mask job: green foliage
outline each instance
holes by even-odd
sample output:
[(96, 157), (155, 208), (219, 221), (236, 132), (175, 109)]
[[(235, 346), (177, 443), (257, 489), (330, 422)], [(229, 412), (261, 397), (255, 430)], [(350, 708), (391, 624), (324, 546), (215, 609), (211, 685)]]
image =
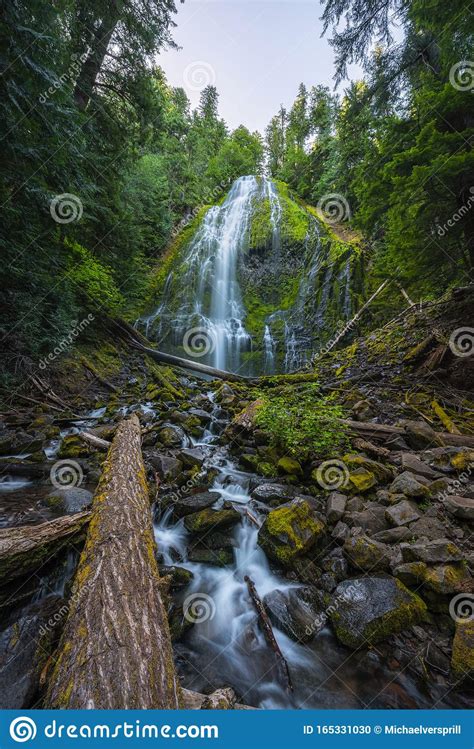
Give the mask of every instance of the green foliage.
[(255, 424), (269, 434), (273, 445), (288, 454), (301, 459), (307, 459), (311, 457), (324, 458), (347, 445), (348, 441), (345, 430), (339, 421), (343, 416), (343, 410), (329, 397), (321, 397), (318, 384), (310, 383), (303, 386), (282, 386), (277, 396), (273, 390), (270, 395), (263, 394), (262, 403), (256, 414)]
[(114, 282), (111, 270), (100, 263), (90, 251), (76, 243), (71, 244), (70, 269), (66, 271), (66, 276), (70, 282), (74, 284), (78, 295), (82, 301), (85, 308), (102, 309), (105, 313), (113, 315), (117, 313), (124, 302), (123, 298)]

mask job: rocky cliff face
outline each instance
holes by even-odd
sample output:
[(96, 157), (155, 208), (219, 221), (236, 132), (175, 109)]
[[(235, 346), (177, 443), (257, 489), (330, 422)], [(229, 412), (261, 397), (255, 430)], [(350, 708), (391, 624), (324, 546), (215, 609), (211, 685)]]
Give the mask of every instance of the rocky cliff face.
[(285, 184), (258, 177), (243, 177), (236, 181), (222, 204), (208, 208), (201, 219), (177, 241), (166, 259), (166, 273), (162, 268), (153, 299), (154, 311), (139, 322), (144, 332), (164, 349), (185, 357), (198, 356), (205, 363), (246, 374), (290, 372), (300, 367), (333, 336), (339, 326), (349, 319), (359, 306), (363, 290), (363, 260), (360, 247), (356, 242), (341, 241), (317, 215), (315, 210), (296, 200)]

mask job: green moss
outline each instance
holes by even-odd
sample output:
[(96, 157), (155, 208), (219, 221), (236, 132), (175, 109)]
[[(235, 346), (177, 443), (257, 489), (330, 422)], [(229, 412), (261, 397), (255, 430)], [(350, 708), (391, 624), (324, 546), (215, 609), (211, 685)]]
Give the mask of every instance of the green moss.
[(457, 621), (455, 635), (453, 641), (451, 667), (453, 677), (456, 679), (472, 678), (474, 671), (474, 620), (468, 620), (462, 621)]
[(294, 476), (301, 476), (303, 473), (300, 463), (296, 460), (288, 456), (284, 456), (278, 460), (277, 467), (282, 473), (287, 474)]
[(356, 493), (364, 493), (368, 491), (376, 485), (376, 479), (373, 473), (362, 468), (360, 468), (350, 473), (349, 478), (349, 483), (352, 489)]
[(312, 509), (306, 501), (298, 501), (270, 512), (263, 526), (265, 532), (261, 536), (261, 543), (264, 549), (268, 552), (282, 564), (289, 564), (295, 557), (308, 551), (325, 530), (324, 524), (316, 518)]

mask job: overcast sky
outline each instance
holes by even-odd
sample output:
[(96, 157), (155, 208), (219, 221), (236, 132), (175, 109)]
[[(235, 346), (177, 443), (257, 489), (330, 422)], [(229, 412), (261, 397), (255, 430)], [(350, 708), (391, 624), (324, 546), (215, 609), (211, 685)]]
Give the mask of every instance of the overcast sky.
[[(182, 49), (165, 51), (158, 57), (158, 62), (163, 68), (171, 85), (184, 87), (194, 107), (198, 103), (200, 90), (207, 84), (215, 83), (220, 95), (220, 113), (232, 129), (243, 123), (250, 129), (262, 132), (281, 104), (290, 107), (296, 96), (299, 83), (304, 82), (307, 86), (323, 84), (333, 87), (334, 55), (326, 37), (321, 38), (322, 24), (319, 18), (323, 10), (318, 0), (186, 0), (183, 5), (177, 0), (178, 12), (175, 18), (178, 27), (174, 30), (174, 39)], [(350, 77), (359, 77), (359, 70), (353, 66)]]

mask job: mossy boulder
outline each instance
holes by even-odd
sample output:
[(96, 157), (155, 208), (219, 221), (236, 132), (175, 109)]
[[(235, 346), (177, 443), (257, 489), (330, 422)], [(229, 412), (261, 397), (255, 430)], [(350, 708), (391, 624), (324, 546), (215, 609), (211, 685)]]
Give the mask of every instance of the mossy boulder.
[(184, 520), (184, 524), (187, 530), (193, 534), (202, 534), (207, 533), (213, 530), (222, 530), (233, 526), (240, 521), (241, 517), (240, 513), (231, 507), (225, 509), (215, 510), (207, 508), (195, 513), (186, 516)]
[(299, 462), (295, 459), (288, 456), (284, 456), (278, 460), (277, 466), (280, 473), (286, 474), (292, 476), (302, 476), (303, 474), (302, 468)]
[(86, 457), (91, 453), (91, 448), (76, 435), (66, 435), (63, 439), (58, 452), (58, 458), (64, 459), (65, 458), (71, 458)]
[(315, 510), (309, 500), (299, 498), (286, 505), (271, 511), (259, 531), (258, 538), (259, 544), (270, 558), (285, 567), (290, 567), (297, 558), (307, 553), (319, 543), (324, 542), (326, 526), (318, 517)]
[(426, 613), (426, 605), (420, 597), (410, 591), (398, 580), (389, 576), (384, 577), (367, 577), (345, 581), (339, 584), (334, 592), (329, 609), (329, 615), (337, 637), (344, 645), (355, 649), (377, 643), (421, 621)]
[(409, 471), (404, 471), (395, 478), (389, 488), (389, 492), (396, 495), (401, 494), (412, 499), (417, 499), (421, 500), (429, 498), (431, 493), (429, 488), (420, 481)]
[(443, 564), (430, 566), (420, 560), (413, 562), (408, 562), (397, 566), (393, 571), (394, 575), (408, 585), (413, 586), (423, 585), (427, 589), (438, 595), (447, 595), (455, 593), (460, 590), (460, 586), (467, 580), (469, 580), (469, 574), (464, 563), (450, 564)]
[(451, 672), (453, 677), (457, 680), (463, 680), (467, 679), (474, 680), (474, 619), (457, 620), (455, 634), (452, 647)]
[(353, 567), (357, 570), (380, 572), (389, 570), (391, 556), (389, 547), (383, 543), (378, 542), (362, 535), (349, 538), (346, 541), (343, 548), (345, 556)]
[(354, 494), (363, 494), (369, 491), (377, 484), (377, 480), (373, 472), (360, 467), (349, 473), (348, 481), (346, 485), (340, 489), (347, 490)]
[(343, 461), (350, 471), (360, 468), (373, 474), (377, 481), (381, 483), (387, 483), (393, 480), (394, 474), (391, 468), (371, 459), (361, 455), (355, 455), (349, 454), (344, 456)]

